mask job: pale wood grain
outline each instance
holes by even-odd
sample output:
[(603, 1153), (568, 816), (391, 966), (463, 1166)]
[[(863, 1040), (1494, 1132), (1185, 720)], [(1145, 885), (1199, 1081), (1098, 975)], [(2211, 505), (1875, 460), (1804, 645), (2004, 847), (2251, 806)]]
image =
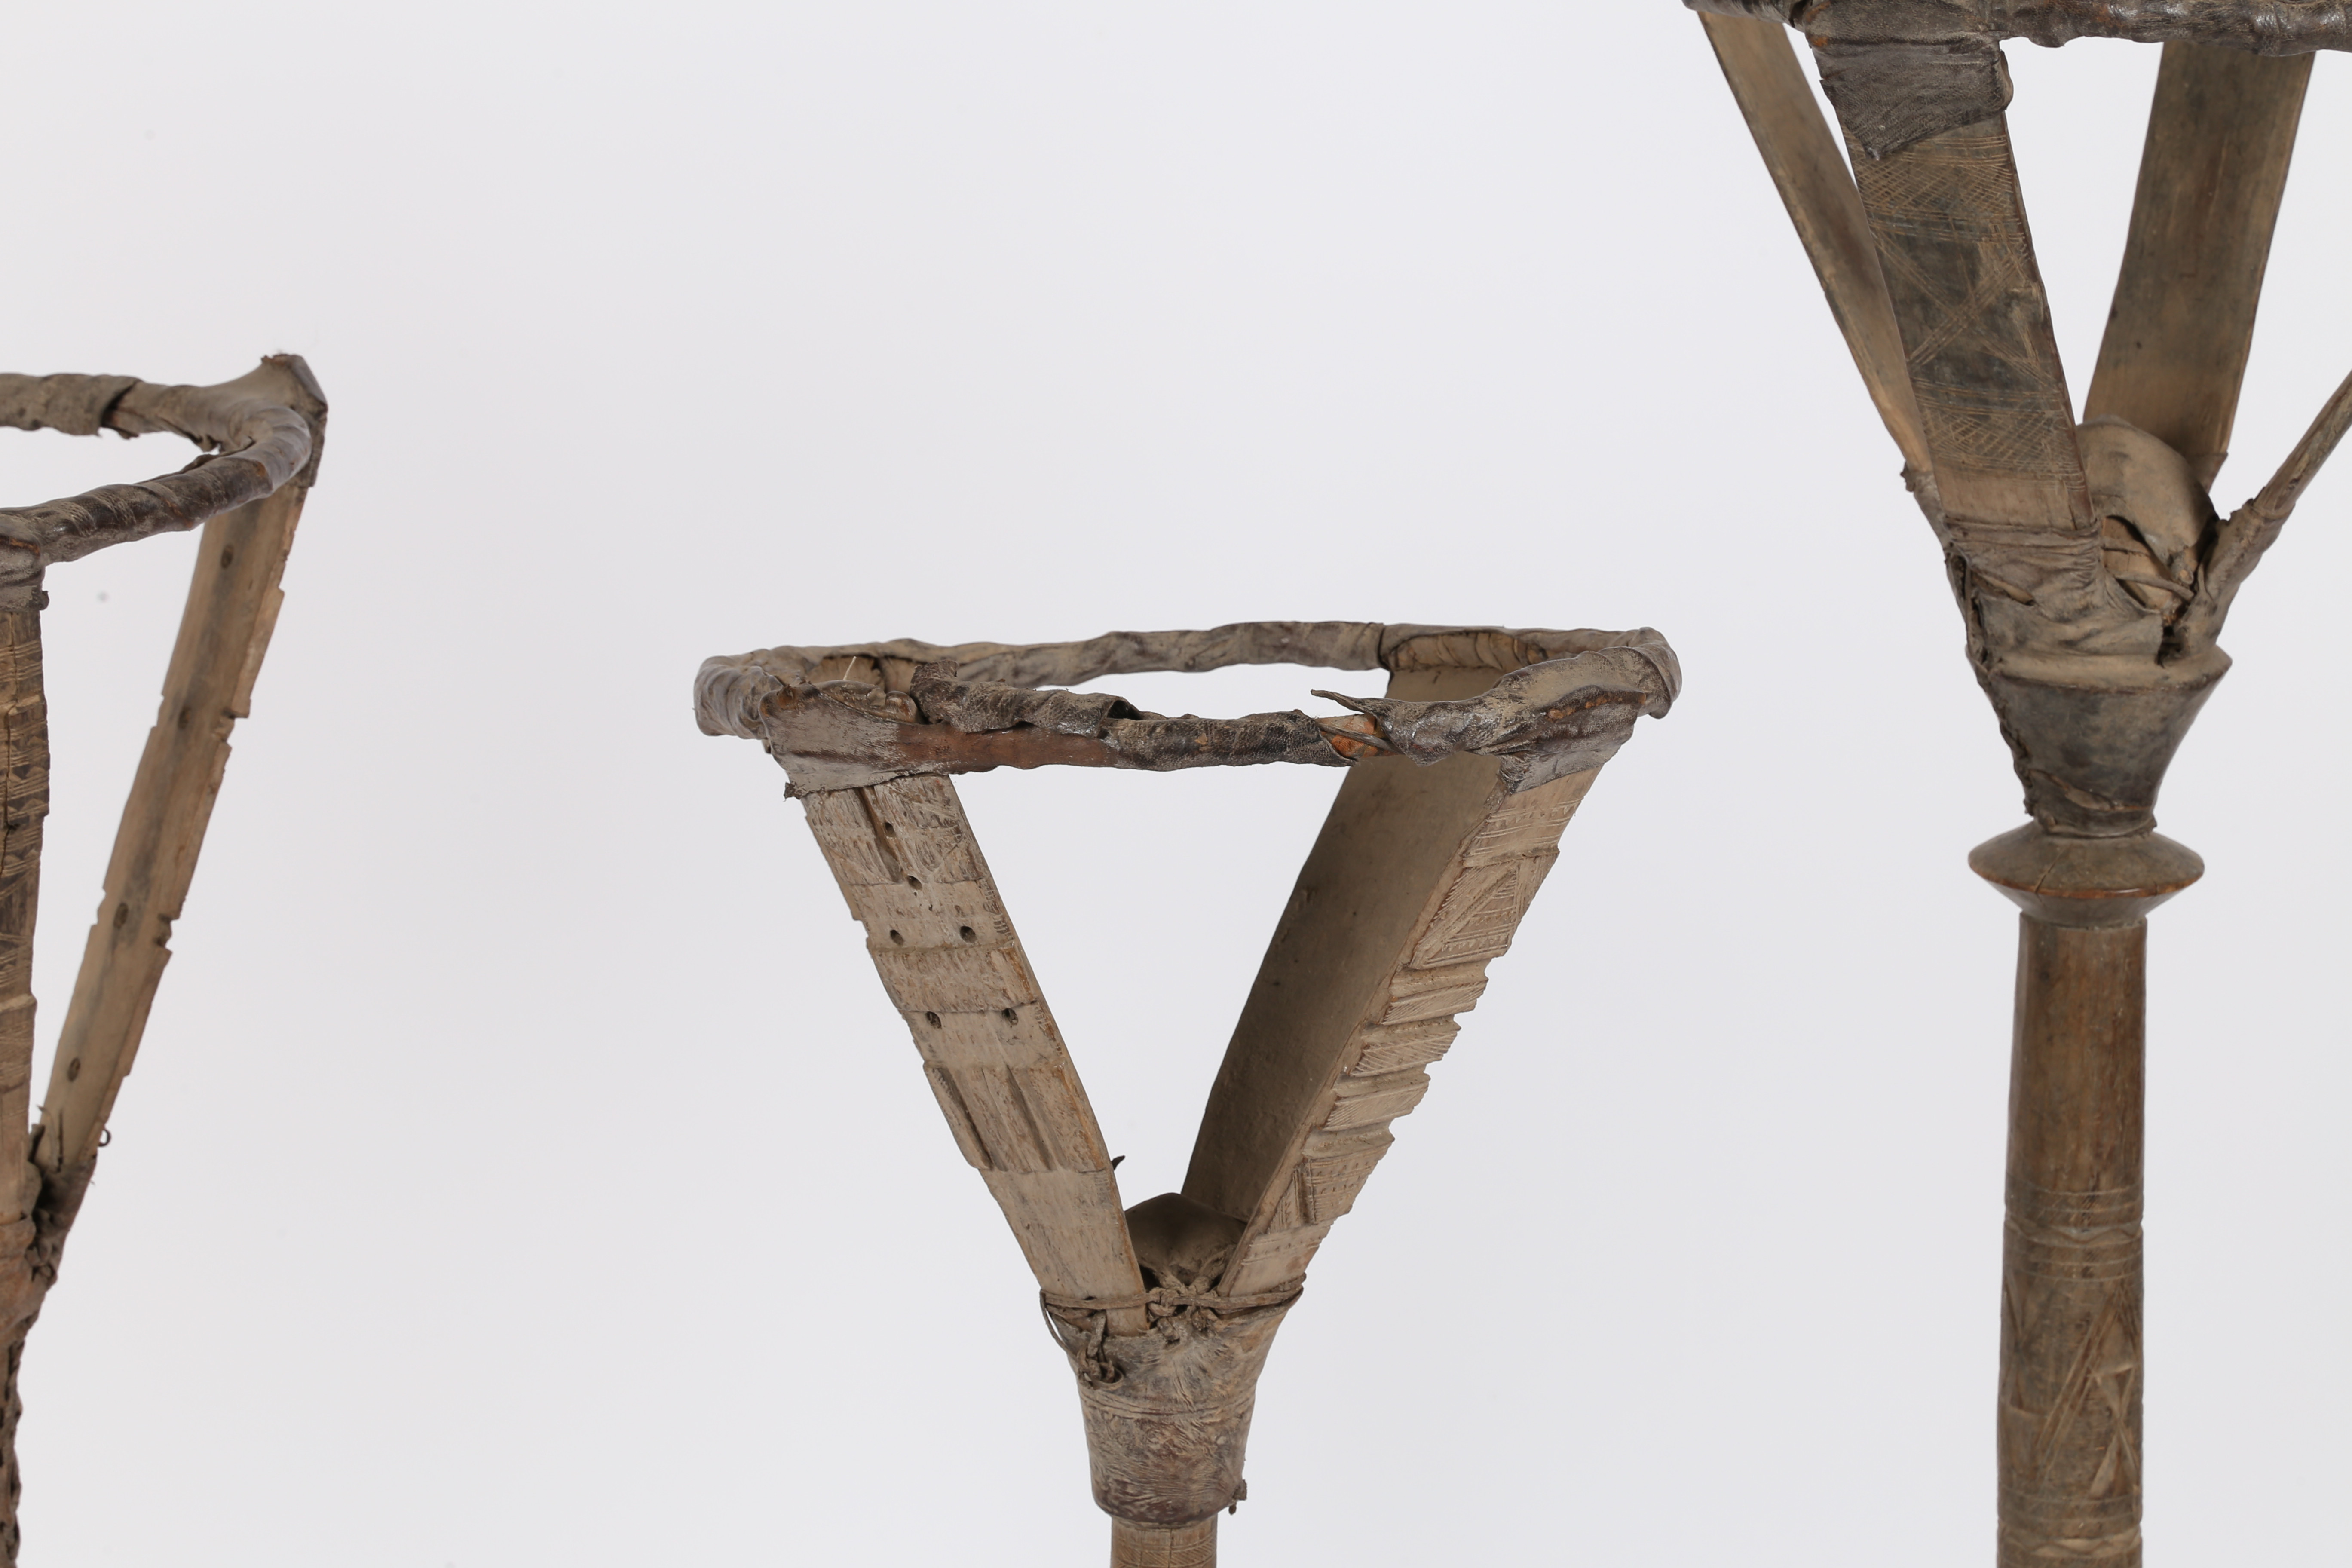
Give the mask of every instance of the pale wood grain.
[(283, 600), (280, 580), (309, 487), (291, 482), (270, 496), (206, 522), (156, 722), (142, 753), (109, 863), (99, 916), (89, 932), (44, 1101), (38, 1158), (52, 1173), (91, 1157), (140, 1045), (155, 991), (171, 955), (167, 942), (184, 904), (230, 751), (235, 721), (249, 714), (252, 691)]
[(2085, 399), (2084, 417), (2117, 416), (2164, 440), (2189, 459), (2200, 482), (2210, 486), (2226, 458), (2273, 234), (2312, 66), (2312, 57), (2269, 58), (2205, 44), (2165, 44), (2148, 124), (2126, 247), (2099, 357)]
[(1700, 18), (1758, 149), (1786, 207), (1870, 395), (1906, 465), (1924, 473), (1931, 464), (1888, 290), (1858, 192), (1784, 27), (1775, 21), (1704, 14)]
[(2070, 929), (2021, 915), (2005, 1229), (1998, 1458), (2000, 1568), (2042, 1568), (2053, 1560), (2089, 1561), (2131, 1568), (2140, 1561), (2146, 922), (2112, 929)]

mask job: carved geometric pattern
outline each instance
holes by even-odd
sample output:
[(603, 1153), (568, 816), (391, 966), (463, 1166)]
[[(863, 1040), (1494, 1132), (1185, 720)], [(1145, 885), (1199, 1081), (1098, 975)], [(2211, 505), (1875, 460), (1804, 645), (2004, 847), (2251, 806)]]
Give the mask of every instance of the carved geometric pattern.
[(1304, 1208), (1302, 1224), (1327, 1225), (1349, 1210), (1376, 1164), (1393, 1140), (1384, 1129), (1357, 1143), (1333, 1145), (1299, 1166), (1299, 1182)]
[(1449, 963), (1488, 961), (1504, 953), (1542, 874), (1521, 859), (1468, 869), (1447, 893), (1444, 905), (1413, 954), (1415, 966), (1433, 967)]
[(2073, 534), (2090, 527), (2073, 416), (2018, 187), (2006, 130), (1996, 122), (1993, 130), (1947, 132), (1880, 160), (1856, 154), (1853, 164), (1895, 311), (1944, 505), (1958, 515)]
[(1469, 841), (1422, 930), (1342, 1056), (1345, 1063), (1318, 1130), (1308, 1136), (1270, 1222), (1234, 1262), (1229, 1289), (1241, 1292), (1275, 1289), (1302, 1275), (1334, 1220), (1348, 1210), (1390, 1144), (1389, 1123), (1414, 1108), (1430, 1088), (1424, 1067), (1443, 1055), (1457, 1029), (1455, 1016), (1475, 1006), (1486, 984), (1486, 965), (1505, 952), (1540, 882), (1557, 859), (1557, 844), (1593, 777), (1584, 773), (1501, 799)]
[(2012, 1177), (2004, 1248), (2003, 1364), (1999, 1452), (2002, 1522), (2000, 1560), (2005, 1568), (2046, 1568), (2054, 1561), (2129, 1565), (2139, 1562), (2141, 1387), (2141, 1196), (2138, 1187), (2091, 1193), (2054, 1192)]

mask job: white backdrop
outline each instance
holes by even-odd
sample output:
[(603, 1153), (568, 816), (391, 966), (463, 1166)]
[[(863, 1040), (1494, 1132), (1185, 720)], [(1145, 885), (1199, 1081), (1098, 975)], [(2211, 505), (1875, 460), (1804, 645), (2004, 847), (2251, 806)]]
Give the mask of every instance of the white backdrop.
[[(1980, 1564), (1989, 1559), (2000, 1155), (2013, 917), (1963, 861), (2020, 810), (1931, 543), (1693, 19), (1675, 4), (793, 1), (774, 5), (7, 5), (4, 368), (217, 381), (275, 349), (308, 354), (335, 409), (287, 602), (141, 1059), (26, 1373), (28, 1563), (265, 1567), (1100, 1562), (1074, 1396), (1012, 1239), (950, 1141), (778, 772), (749, 744), (696, 733), (688, 684), (706, 654), (877, 636), (1026, 640), (1284, 616), (1662, 627), (1684, 654), (1687, 695), (1603, 776), (1514, 952), (1286, 1325), (1268, 1371), (1227, 1563)], [(2153, 936), (2148, 1525), (2159, 1561), (2317, 1561), (2340, 1544), (2347, 1232), (2341, 724), (2352, 474), (2320, 483), (2230, 629), (2238, 665), (2176, 766), (2163, 822), (2212, 866)], [(1201, 1097), (1334, 776), (1256, 769), (1177, 776), (984, 775), (964, 792), (1136, 1198), (1179, 1184)], [(39, 983), (53, 1035), (193, 552), (184, 538), (125, 549), (51, 574), (57, 790)], [(2026, 191), (2079, 394), (2120, 252), (2155, 51), (2011, 47)], [(2352, 77), (2331, 57), (2316, 72), (2222, 505), (2255, 488), (2348, 367)], [(177, 467), (183, 448), (0, 437), (14, 502)], [(1146, 706), (1236, 714), (1373, 680), (1284, 668), (1120, 683)]]

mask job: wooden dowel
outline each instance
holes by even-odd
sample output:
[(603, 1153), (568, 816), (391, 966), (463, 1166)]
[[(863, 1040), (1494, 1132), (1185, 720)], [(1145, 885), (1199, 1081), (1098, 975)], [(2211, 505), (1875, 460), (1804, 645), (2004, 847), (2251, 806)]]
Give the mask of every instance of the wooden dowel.
[(2110, 929), (2067, 928), (2021, 914), (2011, 1098), (1999, 1417), (2000, 1562), (2003, 1568), (2042, 1568), (2058, 1560), (2133, 1568), (2141, 1562), (2142, 1218), (2146, 921)]
[(2352, 426), (2352, 375), (2340, 384), (2263, 489), (2223, 522), (2203, 568), (2201, 590), (2178, 621), (2172, 636), (2181, 647), (2191, 648), (2210, 645), (2220, 635), (2242, 584), (2278, 538), (2304, 492)]
[(2251, 505), (2266, 522), (2282, 522), (2291, 514), (2305, 489), (2320, 470), (2352, 426), (2352, 375), (2340, 384), (2296, 445)]

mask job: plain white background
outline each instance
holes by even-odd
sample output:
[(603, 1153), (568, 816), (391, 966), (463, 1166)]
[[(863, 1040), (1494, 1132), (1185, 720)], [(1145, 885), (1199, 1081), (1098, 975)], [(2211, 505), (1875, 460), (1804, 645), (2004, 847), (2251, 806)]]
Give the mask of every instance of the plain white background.
[[(278, 349), (309, 355), (334, 412), (280, 623), (135, 1076), (25, 1374), (28, 1563), (366, 1567), (1100, 1562), (1075, 1399), (1011, 1237), (947, 1136), (779, 773), (750, 744), (696, 733), (688, 688), (707, 654), (879, 636), (1025, 640), (1282, 616), (1662, 627), (1684, 654), (1687, 696), (1605, 773), (1510, 957), (1286, 1325), (1265, 1380), (1230, 1565), (1455, 1562), (1962, 1565), (1989, 1558), (2000, 1151), (2013, 916), (1963, 865), (2020, 807), (1930, 542), (1693, 18), (1675, 4), (798, 4), (5, 6), (5, 366), (213, 382)], [(2328, 475), (2242, 599), (2226, 642), (2240, 661), (2177, 763), (2162, 817), (2212, 868), (2153, 935), (2147, 1520), (2157, 1561), (2316, 1561), (2341, 1549), (2347, 1221), (2342, 787), (2352, 474)], [(1179, 1184), (1201, 1096), (1334, 776), (1256, 769), (1177, 776), (984, 775), (964, 792), (1136, 1199)], [(53, 1035), (193, 553), (174, 538), (56, 571), (49, 628), (57, 788), (39, 983)], [(2027, 198), (2079, 394), (2119, 256), (2156, 52), (2011, 47)], [(2222, 505), (2253, 489), (2348, 367), (2352, 77), (2318, 63)], [(184, 448), (9, 433), (0, 443), (14, 503), (178, 467)], [(1147, 707), (1238, 714), (1373, 679), (1283, 669), (1123, 682)]]

